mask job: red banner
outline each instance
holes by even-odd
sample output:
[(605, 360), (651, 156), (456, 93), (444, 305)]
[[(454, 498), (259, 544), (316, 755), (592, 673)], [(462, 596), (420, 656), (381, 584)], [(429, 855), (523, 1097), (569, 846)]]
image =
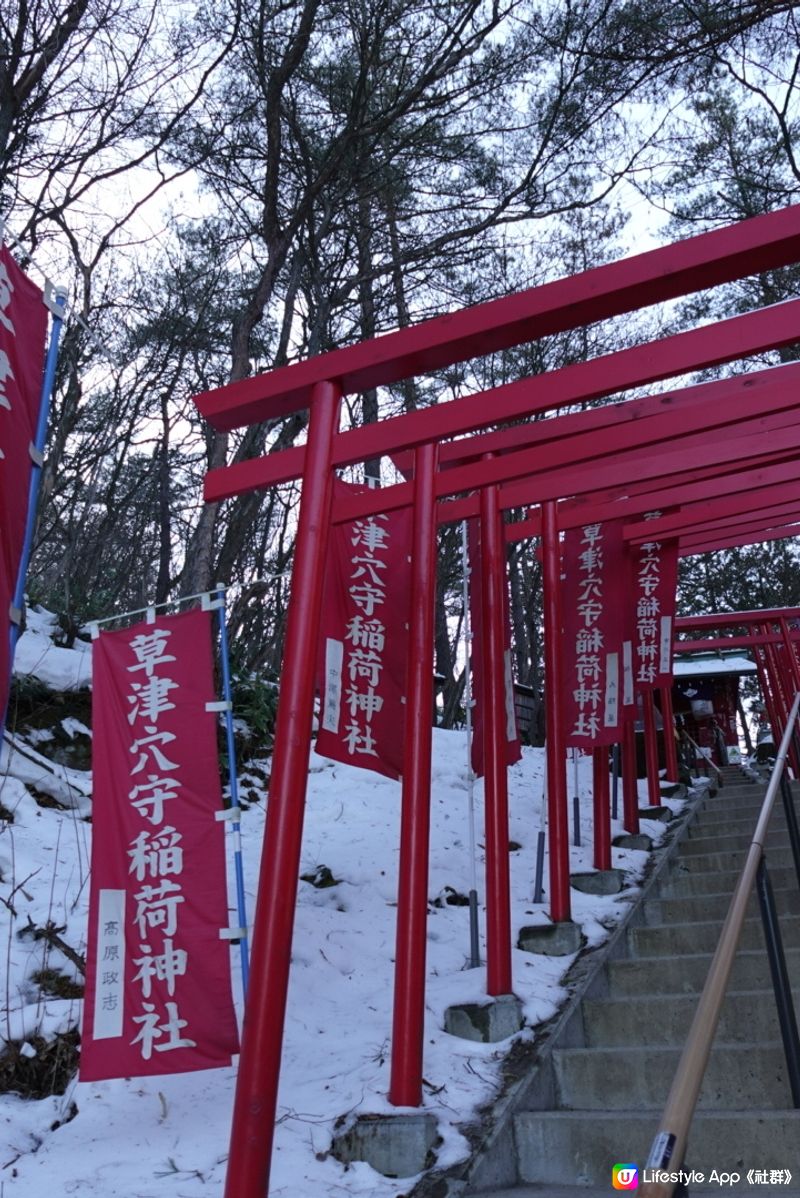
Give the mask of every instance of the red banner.
[[(483, 634), (483, 615), (481, 581), (482, 571), (480, 522), (472, 518), (468, 523), (468, 551), (470, 575), (469, 601), (473, 651), (471, 655), (473, 707), (471, 757), (472, 770), (476, 777), (483, 777), (485, 770), (483, 736), (484, 722), (484, 690), (483, 661), (481, 649)], [(504, 665), (506, 732), (506, 765), (514, 764), (522, 755), (516, 721), (511, 653), (511, 628), (506, 578), (506, 602), (504, 606)]]
[(619, 736), (621, 713), (621, 654), (623, 627), (623, 594), (625, 555), (621, 521), (610, 521), (567, 530), (563, 544), (564, 676), (564, 714), (567, 745), (587, 749), (615, 742)]
[[(406, 672), (410, 594), (410, 560), (412, 533), (412, 512), (409, 508), (333, 526), (329, 547), (324, 591), (319, 670), (322, 707), (316, 749), (319, 754), (397, 779), (403, 774)], [(337, 482), (337, 492), (365, 489)]]
[(0, 718), (6, 709), (10, 671), (9, 648), (9, 612), (16, 585), (24, 537), (32, 461), (28, 450), (34, 440), (41, 392), (47, 315), (41, 291), (18, 267), (6, 246), (0, 246)]
[(206, 709), (214, 700), (209, 612), (193, 611), (99, 636), (93, 651), (93, 843), (87, 967), (80, 1072), (81, 1080), (175, 1073), (227, 1065), (239, 1046), (231, 991), (229, 946), (219, 935), (229, 925), (224, 853), (224, 826), (216, 817), (221, 805), (215, 714)]
[[(678, 568), (678, 542), (674, 540), (647, 542), (630, 547), (628, 571), (632, 601), (628, 602), (628, 629), (632, 637), (624, 646), (624, 662), (626, 677), (624, 701), (626, 705), (633, 703), (632, 685), (639, 691), (671, 685), (673, 670), (672, 647)], [(660, 518), (663, 514), (660, 510), (644, 514), (644, 520)]]

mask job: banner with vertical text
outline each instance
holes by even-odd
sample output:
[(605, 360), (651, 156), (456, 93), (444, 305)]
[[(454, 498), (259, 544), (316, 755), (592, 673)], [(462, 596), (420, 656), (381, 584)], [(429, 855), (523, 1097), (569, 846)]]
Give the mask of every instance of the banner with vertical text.
[[(663, 541), (653, 540), (630, 546), (628, 552), (628, 573), (630, 588), (626, 623), (625, 666), (636, 691), (671, 685), (673, 674), (672, 648), (678, 569), (678, 542), (674, 539)], [(666, 513), (654, 510), (643, 515), (645, 521), (659, 518)], [(634, 700), (629, 681), (626, 686), (625, 703), (629, 706)]]
[(621, 716), (622, 650), (625, 562), (622, 521), (616, 520), (567, 529), (563, 544), (564, 697), (563, 702), (567, 745), (587, 749), (616, 742), (619, 737)]
[(0, 245), (0, 719), (6, 710), (10, 670), (10, 608), (16, 586), (24, 539), (32, 463), (30, 448), (34, 442), (41, 394), (47, 322), (47, 312), (40, 289), (21, 271), (7, 247)]
[[(408, 508), (333, 526), (329, 544), (324, 587), (318, 674), (321, 699), (320, 725), (316, 743), (317, 753), (397, 779), (403, 771), (405, 709), (411, 574), (412, 510)], [(334, 494), (365, 490), (336, 480)]]
[(215, 714), (206, 709), (214, 700), (210, 612), (190, 611), (119, 631), (101, 633), (93, 647), (93, 842), (86, 985), (80, 1071), (81, 1080), (175, 1073), (227, 1065), (239, 1046), (231, 988), (230, 947), (219, 935), (229, 925), (224, 850), (224, 826), (216, 817), (221, 805)]

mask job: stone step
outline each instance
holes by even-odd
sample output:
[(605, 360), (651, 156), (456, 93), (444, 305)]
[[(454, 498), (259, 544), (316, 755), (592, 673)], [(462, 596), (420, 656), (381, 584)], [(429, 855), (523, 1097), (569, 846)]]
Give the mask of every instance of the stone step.
[[(617, 1047), (556, 1049), (553, 1055), (557, 1099), (555, 1104), (562, 1109), (599, 1110), (622, 1109), (661, 1110), (678, 1066), (681, 1048), (631, 1046), (622, 1054)], [(698, 1099), (698, 1108), (738, 1110), (756, 1108), (776, 1110), (788, 1107), (792, 1103), (783, 1045), (779, 1042), (770, 1041), (744, 1045), (714, 1044)]]
[(768, 791), (768, 783), (751, 783), (746, 782), (731, 786), (725, 786), (717, 789), (716, 793), (700, 797), (700, 801), (707, 806), (722, 806), (762, 802)]
[[(660, 898), (677, 898), (705, 894), (732, 893), (738, 881), (741, 870), (735, 872), (722, 870), (698, 871), (694, 868), (694, 860), (687, 865), (680, 865), (657, 884), (653, 894)], [(798, 888), (797, 874), (793, 866), (776, 866), (771, 854), (768, 863), (768, 874), (774, 890)]]
[[(612, 1166), (618, 1162), (636, 1162), (642, 1170), (658, 1128), (660, 1113), (628, 1108), (617, 1110), (519, 1112), (513, 1119), (520, 1181), (544, 1186), (564, 1184), (568, 1179), (580, 1186), (605, 1186), (610, 1198)], [(696, 1111), (686, 1159), (691, 1168), (708, 1176), (712, 1170), (741, 1173), (742, 1192), (753, 1198), (774, 1198), (789, 1187), (747, 1186), (746, 1174), (749, 1169), (790, 1169), (796, 1181), (799, 1172), (800, 1112), (792, 1110), (766, 1111), (757, 1108), (741, 1111)], [(705, 1184), (691, 1189), (692, 1194), (711, 1191), (718, 1195), (737, 1192), (731, 1188)]]
[(739, 808), (744, 809), (758, 809), (762, 806), (768, 788), (759, 786), (750, 786), (738, 788), (725, 788), (721, 790), (714, 796), (710, 796), (701, 802), (701, 806), (704, 811), (721, 811)]
[[(699, 826), (697, 831), (682, 841), (679, 850), (680, 857), (721, 853), (746, 852), (752, 843), (754, 828), (742, 833), (722, 831), (718, 834), (706, 834), (705, 828)], [(791, 847), (787, 831), (781, 828), (770, 828), (767, 832), (764, 841), (767, 852)]]
[[(754, 818), (740, 821), (712, 821), (704, 818), (688, 827), (686, 838), (681, 842), (682, 847), (700, 840), (741, 839), (749, 844), (752, 840), (758, 821)], [(791, 844), (784, 819), (772, 818), (766, 835), (773, 840)]]
[[(481, 1174), (502, 1178), (506, 1187), (466, 1190), (473, 1198), (604, 1198), (612, 1192), (612, 1166), (617, 1162), (638, 1162), (640, 1186), (644, 1167), (719, 935), (762, 805), (767, 784), (746, 779), (737, 767), (729, 767), (718, 794), (704, 796), (664, 879), (658, 882), (643, 908), (644, 924), (627, 930), (628, 958), (608, 961), (581, 1008), (584, 1046), (557, 1048), (552, 1051), (552, 1082), (530, 1096), (530, 1105), (551, 1105), (559, 1109), (516, 1112), (512, 1117), (518, 1185), (510, 1186), (509, 1152), (498, 1172)], [(791, 1109), (791, 1095), (757, 902), (753, 894), (693, 1123), (686, 1168), (740, 1174), (733, 1185), (709, 1181), (691, 1186), (692, 1196), (723, 1192), (735, 1198), (800, 1198), (800, 1189), (746, 1183), (747, 1169), (789, 1169), (800, 1179), (800, 1113)], [(774, 808), (767, 839), (767, 861), (779, 911), (790, 980), (800, 993), (800, 891), (789, 844), (781, 798)]]
[[(680, 875), (717, 874), (735, 873), (737, 877), (745, 862), (747, 854), (742, 849), (728, 853), (720, 852), (702, 855), (681, 855), (676, 858), (667, 877), (671, 880)], [(792, 868), (793, 876), (797, 879), (791, 848), (768, 848), (765, 856), (771, 877), (776, 870)], [(721, 885), (715, 889), (721, 890), (725, 888)], [(731, 886), (735, 885), (735, 879)]]
[[(695, 920), (722, 920), (726, 917), (732, 898), (731, 891), (718, 894), (691, 895), (683, 897), (661, 897), (648, 900), (643, 907), (645, 923), (651, 927), (667, 923), (680, 923)], [(779, 888), (772, 886), (778, 915), (800, 915), (800, 889), (796, 885)], [(757, 895), (753, 893), (750, 900), (749, 911), (750, 916), (760, 915)]]
[[(692, 827), (707, 822), (717, 827), (726, 823), (745, 824), (750, 820), (754, 826), (761, 813), (765, 797), (762, 792), (747, 799), (738, 800), (729, 804), (719, 802), (715, 800), (695, 808), (696, 820), (691, 821)], [(769, 822), (785, 821), (785, 810), (779, 795), (772, 808)]]
[[(755, 821), (760, 813), (763, 803), (763, 796), (759, 796), (757, 800), (730, 804), (726, 803), (720, 804), (716, 802), (706, 805), (698, 810), (698, 817), (702, 823), (708, 822), (716, 824), (729, 822), (734, 823), (745, 822), (749, 820)], [(779, 798), (774, 805), (770, 821), (785, 821), (785, 813), (782, 800)]]
[[(713, 921), (669, 925), (641, 926), (629, 929), (627, 938), (631, 956), (677, 955), (684, 953), (713, 952), (718, 943), (721, 924)], [(764, 939), (760, 919), (745, 919), (738, 946), (743, 949), (764, 949)], [(800, 916), (787, 916), (780, 920), (784, 947), (800, 948)]]
[[(654, 993), (665, 995), (698, 994), (705, 983), (712, 958), (710, 953), (690, 954), (652, 958), (647, 957), (610, 961), (606, 967), (609, 995), (613, 997), (638, 996), (645, 997)], [(730, 981), (731, 987), (738, 990), (749, 990), (767, 988), (771, 985), (769, 968), (765, 950), (739, 950), (734, 960)], [(800, 949), (789, 948), (784, 951), (789, 978), (795, 992), (800, 994)]]
[[(656, 1047), (684, 1045), (697, 1005), (698, 993), (684, 995), (666, 994), (585, 1000), (583, 1006), (584, 1031), (587, 1048), (618, 1046), (626, 1048), (633, 1043), (646, 1044)], [(750, 991), (730, 991), (724, 1001), (716, 1034), (717, 1042), (729, 1044), (747, 1043), (752, 1040), (777, 1042), (780, 1038), (780, 1028), (774, 995), (767, 977), (764, 988)]]

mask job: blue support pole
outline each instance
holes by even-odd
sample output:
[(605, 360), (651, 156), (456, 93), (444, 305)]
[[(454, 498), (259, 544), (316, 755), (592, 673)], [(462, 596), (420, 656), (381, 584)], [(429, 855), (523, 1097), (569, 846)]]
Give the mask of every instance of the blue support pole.
[(225, 611), (225, 586), (219, 582), (215, 589), (214, 604), (217, 608), (220, 634), (220, 648), (225, 716), (231, 807), (238, 815), (230, 821), (234, 844), (234, 863), (239, 925), (243, 933), (240, 940), (241, 968), (243, 993), (246, 998), (249, 978), (249, 953), (248, 930), (243, 871), (241, 828), (238, 816), (239, 808), (239, 798), (232, 707), (232, 693), (228, 638)]
[[(54, 290), (54, 300), (45, 300), (53, 316), (42, 383), (37, 424), (34, 439), (30, 448), (33, 465), (30, 478), (26, 525), (15, 590), (12, 601), (12, 617), (9, 629), (9, 669), (12, 673), (16, 648), (20, 634), (20, 623), (24, 603), (25, 585), (32, 549), (43, 469), (44, 451), (46, 443), (50, 409), (67, 296), (66, 290), (59, 287)], [(0, 713), (0, 736), (5, 730), (6, 710)]]

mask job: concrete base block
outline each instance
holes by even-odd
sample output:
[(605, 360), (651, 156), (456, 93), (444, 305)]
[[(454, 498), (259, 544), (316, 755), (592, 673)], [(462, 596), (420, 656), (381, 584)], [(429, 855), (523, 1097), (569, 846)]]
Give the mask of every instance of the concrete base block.
[(570, 875), (570, 886), (583, 893), (605, 896), (617, 894), (623, 889), (623, 871), (616, 869), (610, 869)]
[(663, 806), (657, 806), (640, 807), (638, 810), (639, 818), (643, 819), (658, 820), (665, 823), (669, 821), (673, 816), (673, 812), (669, 807)]
[(412, 1177), (435, 1164), (434, 1150), (439, 1140), (436, 1119), (434, 1115), (421, 1113), (409, 1115), (363, 1115), (346, 1131), (333, 1138), (332, 1152), (334, 1157), (346, 1165), (355, 1161), (364, 1161), (382, 1175), (393, 1178)]
[(629, 849), (643, 850), (648, 852), (652, 850), (653, 844), (651, 837), (644, 834), (626, 834), (628, 833), (614, 837), (612, 843), (614, 847)]
[(662, 796), (675, 799), (682, 799), (687, 797), (687, 787), (681, 783), (677, 782), (670, 782), (662, 781), (660, 784), (660, 792)]
[(582, 947), (584, 939), (579, 925), (570, 921), (561, 923), (529, 926), (520, 929), (517, 947), (524, 951), (549, 956), (565, 956), (577, 952)]
[(495, 1043), (515, 1035), (523, 1026), (521, 1002), (512, 994), (499, 996), (487, 1004), (465, 1003), (452, 1006), (446, 1010), (444, 1021), (445, 1031), (463, 1039), (486, 1043)]

